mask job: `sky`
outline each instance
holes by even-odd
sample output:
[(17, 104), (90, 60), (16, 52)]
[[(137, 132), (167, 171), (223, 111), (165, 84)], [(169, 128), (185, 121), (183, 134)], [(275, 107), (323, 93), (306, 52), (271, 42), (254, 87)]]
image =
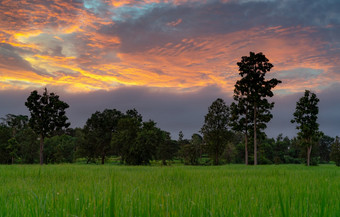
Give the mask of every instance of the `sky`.
[(170, 132), (173, 138), (177, 137), (179, 131), (183, 131), (186, 138), (199, 131), (203, 124), (204, 118), (212, 102), (218, 98), (224, 99), (227, 104), (231, 103), (235, 82), (240, 79), (237, 63), (251, 51), (256, 53), (262, 52), (274, 66), (265, 77), (279, 79), (283, 81), (274, 90), (274, 97), (269, 100), (275, 102), (273, 117), (266, 130), (268, 137), (276, 137), (279, 133), (291, 137), (296, 136), (295, 125), (290, 123), (297, 102), (306, 89), (316, 93), (319, 99), (319, 119), (320, 129), (327, 135), (340, 137), (340, 0), (334, 0), (0, 0), (0, 118), (9, 113), (16, 114), (30, 114), (24, 104), (31, 91), (37, 90), (41, 93), (46, 86), (50, 92), (58, 93), (61, 99), (70, 105), (67, 114), (71, 122), (71, 127), (82, 127), (93, 112), (116, 108), (122, 111), (135, 108), (142, 114), (145, 120), (151, 119), (157, 122), (159, 127)]

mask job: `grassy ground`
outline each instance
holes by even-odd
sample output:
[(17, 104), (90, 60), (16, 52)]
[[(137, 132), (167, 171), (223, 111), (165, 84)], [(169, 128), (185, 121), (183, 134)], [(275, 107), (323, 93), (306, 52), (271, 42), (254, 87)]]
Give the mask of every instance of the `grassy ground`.
[(202, 216), (259, 216), (263, 217), (276, 216), (294, 216), (298, 217), (309, 216), (331, 216), (338, 217), (340, 212), (340, 169), (332, 165), (324, 165), (316, 167), (307, 167), (302, 165), (260, 166), (250, 166), (236, 165), (200, 167), (179, 166), (163, 167), (135, 167), (104, 165), (49, 165), (45, 166), (33, 165), (15, 165), (13, 166), (0, 166), (0, 216), (22, 217), (29, 216), (126, 216), (175, 216), (184, 217), (193, 216), (197, 217)]

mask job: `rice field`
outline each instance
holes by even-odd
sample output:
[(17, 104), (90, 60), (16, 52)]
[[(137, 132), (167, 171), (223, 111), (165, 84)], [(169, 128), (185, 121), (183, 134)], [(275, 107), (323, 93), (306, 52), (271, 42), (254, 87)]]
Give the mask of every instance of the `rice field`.
[(287, 165), (253, 166), (235, 165), (199, 167), (181, 166), (162, 167), (158, 166), (141, 166), (87, 165), (1, 165), (0, 170), (0, 216), (21, 217), (70, 216), (125, 216), (176, 216), (180, 217), (199, 216), (241, 216), (282, 217), (289, 216), (304, 217), (325, 216), (340, 217), (340, 169), (333, 165), (324, 165), (316, 167), (308, 167), (301, 165)]

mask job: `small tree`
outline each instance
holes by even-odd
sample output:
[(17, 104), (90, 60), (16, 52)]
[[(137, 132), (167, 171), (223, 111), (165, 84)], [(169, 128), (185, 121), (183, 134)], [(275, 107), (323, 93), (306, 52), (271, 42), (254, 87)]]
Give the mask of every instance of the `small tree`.
[(229, 108), (221, 98), (216, 99), (208, 109), (208, 113), (205, 117), (205, 121), (203, 126), (201, 129), (201, 133), (203, 134), (203, 138), (210, 156), (213, 160), (213, 165), (218, 165), (220, 162), (220, 158), (228, 141), (228, 137), (229, 113)]
[(266, 73), (270, 71), (273, 66), (265, 56), (261, 53), (256, 53), (250, 52), (250, 56), (243, 56), (241, 62), (236, 63), (239, 67), (239, 73), (242, 78), (235, 83), (234, 98), (238, 105), (232, 105), (234, 124), (233, 129), (245, 132), (245, 149), (246, 165), (248, 161), (247, 145), (248, 129), (248, 123), (252, 120), (254, 139), (254, 165), (257, 165), (257, 135), (259, 130), (266, 128), (266, 123), (269, 122), (272, 117), (270, 110), (274, 107), (274, 102), (270, 103), (267, 101), (266, 97), (272, 97), (274, 93), (270, 90), (282, 81), (275, 79), (265, 80)]
[(185, 164), (196, 165), (200, 164), (199, 163), (199, 160), (202, 154), (202, 149), (203, 139), (200, 135), (195, 133), (195, 134), (192, 135), (192, 139), (187, 143), (182, 145), (180, 151), (181, 156), (183, 157), (184, 161)]
[[(111, 144), (116, 153), (120, 155), (122, 162), (131, 165), (144, 165), (149, 164), (152, 159), (156, 158), (159, 145), (164, 144), (167, 139), (168, 135), (165, 135), (163, 131), (157, 127), (155, 122), (151, 120), (146, 122), (142, 122), (142, 116), (135, 110), (127, 110), (125, 117), (119, 120), (117, 130), (113, 135), (112, 139)], [(164, 154), (162, 158), (164, 164), (167, 157), (166, 157)], [(161, 150), (165, 152), (165, 149)]]
[(331, 160), (332, 160), (337, 164), (335, 165), (340, 166), (340, 146), (339, 137), (336, 137), (336, 139), (334, 143), (332, 144), (331, 155)]
[(83, 133), (84, 133), (85, 140), (81, 143), (81, 147), (82, 151), (78, 152), (85, 154), (88, 159), (95, 158), (99, 157), (101, 160), (101, 164), (104, 164), (106, 156), (112, 153), (111, 148), (111, 142), (113, 133), (116, 132), (118, 123), (123, 116), (121, 112), (115, 109), (106, 109), (102, 112), (98, 111), (91, 115), (91, 116), (87, 121), (84, 127)]
[(304, 96), (300, 98), (296, 105), (296, 110), (293, 115), (294, 115), (294, 119), (291, 120), (292, 123), (297, 123), (296, 129), (300, 130), (298, 131), (298, 137), (301, 141), (302, 145), (307, 148), (307, 166), (310, 166), (310, 158), (313, 145), (319, 141), (321, 134), (319, 131), (319, 125), (317, 122), (318, 114), (319, 110), (317, 105), (319, 101), (316, 95), (308, 90), (305, 90)]
[(329, 163), (330, 159), (330, 155), (333, 142), (334, 144), (335, 139), (329, 136), (325, 135), (323, 135), (320, 140), (319, 143), (319, 148), (320, 162), (323, 163)]
[(171, 140), (170, 133), (165, 131), (162, 131), (162, 141), (158, 144), (157, 149), (157, 153), (156, 155), (157, 159), (162, 161), (162, 165), (167, 165), (167, 160), (169, 161), (173, 159), (175, 155), (178, 151), (178, 145), (177, 141), (173, 140)]
[(52, 132), (60, 130), (66, 128), (71, 124), (67, 122), (68, 119), (65, 111), (69, 106), (68, 104), (60, 100), (58, 95), (52, 93), (48, 93), (46, 87), (42, 96), (35, 90), (32, 92), (25, 103), (26, 107), (29, 109), (31, 116), (29, 120), (29, 124), (32, 129), (39, 135), (40, 143), (40, 164), (43, 165), (43, 159), (44, 141), (45, 137), (49, 136)]

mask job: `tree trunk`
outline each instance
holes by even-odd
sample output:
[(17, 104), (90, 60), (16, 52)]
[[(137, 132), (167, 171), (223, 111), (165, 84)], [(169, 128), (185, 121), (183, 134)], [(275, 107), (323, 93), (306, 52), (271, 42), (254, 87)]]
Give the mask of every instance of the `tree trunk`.
[(101, 160), (101, 164), (104, 164), (105, 162), (105, 155), (102, 155)]
[(307, 147), (307, 166), (310, 166), (310, 158), (312, 146), (311, 145)]
[(167, 164), (165, 159), (162, 159), (162, 165), (164, 166), (168, 165)]
[(219, 159), (218, 155), (219, 155), (217, 151), (215, 154), (215, 160), (214, 165), (218, 165), (219, 163)]
[(248, 129), (247, 131), (248, 127), (248, 113), (246, 109), (245, 125), (246, 129), (245, 130), (245, 165), (248, 165)]
[(248, 136), (246, 131), (245, 138), (245, 165), (248, 165), (248, 150), (247, 145), (248, 147)]
[(12, 164), (14, 164), (14, 157), (12, 155), (11, 161), (12, 159)]
[(257, 115), (256, 112), (257, 112), (256, 103), (254, 106), (254, 165), (257, 165), (257, 128), (256, 123), (257, 125), (256, 120)]
[(40, 134), (40, 165), (43, 165), (43, 156), (44, 142), (44, 138), (42, 134)]

